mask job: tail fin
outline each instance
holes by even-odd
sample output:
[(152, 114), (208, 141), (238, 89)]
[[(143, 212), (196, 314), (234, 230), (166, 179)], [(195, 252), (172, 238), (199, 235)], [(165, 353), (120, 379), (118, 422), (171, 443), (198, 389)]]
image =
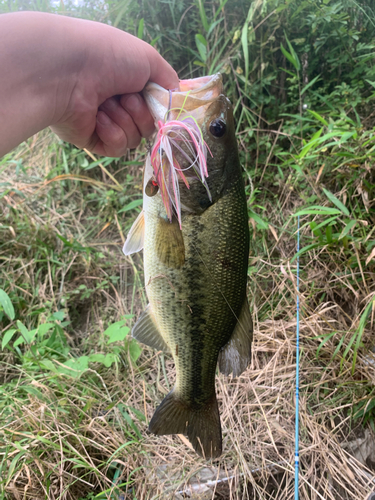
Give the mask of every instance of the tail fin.
[(179, 399), (172, 390), (164, 399), (160, 405), (156, 410), (149, 424), (149, 430), (153, 433), (158, 435), (175, 434), (182, 434), (186, 435), (197, 453), (207, 459), (212, 458), (218, 458), (222, 452), (222, 442), (220, 418), (216, 396), (216, 393), (206, 405), (198, 410), (193, 409), (187, 404)]

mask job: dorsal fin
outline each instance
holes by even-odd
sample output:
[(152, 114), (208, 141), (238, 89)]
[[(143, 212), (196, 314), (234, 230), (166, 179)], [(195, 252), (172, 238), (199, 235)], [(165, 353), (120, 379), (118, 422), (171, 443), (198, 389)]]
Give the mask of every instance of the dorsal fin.
[(144, 243), (144, 235), (145, 229), (144, 214), (143, 210), (142, 210), (133, 224), (129, 232), (125, 243), (123, 247), (123, 253), (126, 255), (131, 255), (143, 249)]
[(247, 298), (246, 297), (237, 323), (234, 329), (231, 337), (229, 341), (219, 353), (219, 370), (226, 375), (233, 373), (234, 378), (238, 376), (247, 368), (251, 361), (251, 347), (253, 336), (253, 325)]

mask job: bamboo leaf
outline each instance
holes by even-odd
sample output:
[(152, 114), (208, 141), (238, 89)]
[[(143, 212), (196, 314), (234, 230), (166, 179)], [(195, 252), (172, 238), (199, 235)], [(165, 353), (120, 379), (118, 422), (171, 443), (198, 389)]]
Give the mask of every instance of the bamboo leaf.
[(310, 150), (318, 141), (323, 131), (323, 128), (321, 128), (313, 135), (311, 139), (303, 148), (301, 152), (298, 156), (301, 159), (305, 157)]
[(17, 332), (17, 329), (10, 329), (4, 333), (2, 340), (2, 350), (6, 347), (12, 338), (15, 332)]
[(341, 212), (347, 216), (350, 216), (349, 210), (346, 207), (342, 202), (335, 197), (332, 193), (327, 190), (323, 188), (323, 191), (331, 202), (338, 207), (338, 208)]
[(345, 237), (356, 224), (357, 222), (357, 220), (351, 220), (344, 228), (341, 233), (338, 239), (340, 240), (341, 239)]
[(316, 206), (311, 206), (311, 207), (301, 210), (294, 214), (294, 216), (303, 215), (340, 215), (342, 214), (341, 210), (335, 209), (330, 207)]
[(257, 224), (263, 229), (268, 229), (268, 223), (265, 221), (257, 214), (251, 210), (249, 210), (249, 214), (252, 219), (254, 219)]
[(328, 122), (320, 115), (317, 112), (307, 109), (308, 113), (309, 113), (317, 119), (326, 126), (328, 126)]
[(249, 69), (249, 63), (248, 42), (248, 22), (246, 21), (242, 29), (241, 40), (242, 47), (244, 55), (245, 65), (245, 90), (246, 92), (247, 84), (247, 80)]
[(131, 210), (143, 204), (143, 199), (137, 199), (132, 201), (124, 207), (117, 212), (119, 213), (126, 212)]
[(281, 50), (284, 55), (295, 68), (296, 70), (297, 68), (297, 63), (291, 54), (286, 50), (282, 44), (281, 43), (280, 48)]
[(203, 62), (206, 62), (207, 56), (207, 42), (205, 38), (200, 34), (196, 34), (195, 36), (195, 40), (198, 51)]
[(317, 82), (320, 77), (320, 75), (318, 75), (312, 80), (302, 89), (301, 94), (302, 95), (315, 83)]
[(10, 320), (14, 320), (15, 317), (15, 313), (13, 305), (7, 293), (2, 289), (0, 289), (0, 304), (2, 307), (5, 313), (9, 318)]
[(139, 22), (138, 28), (137, 35), (138, 38), (143, 40), (144, 24), (144, 18), (142, 18)]
[(201, 20), (203, 27), (207, 33), (209, 30), (209, 26), (206, 14), (204, 7), (204, 1), (202, 0), (197, 0), (197, 3)]

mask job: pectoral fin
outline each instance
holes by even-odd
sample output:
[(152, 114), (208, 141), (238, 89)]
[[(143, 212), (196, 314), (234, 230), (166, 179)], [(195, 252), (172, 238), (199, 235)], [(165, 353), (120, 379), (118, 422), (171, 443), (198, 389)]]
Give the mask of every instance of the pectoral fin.
[(229, 341), (219, 353), (219, 370), (226, 375), (233, 373), (234, 378), (238, 376), (247, 368), (251, 361), (251, 345), (253, 337), (253, 326), (248, 301), (245, 299), (237, 324)]
[(155, 243), (157, 256), (163, 264), (170, 268), (178, 268), (182, 267), (185, 261), (185, 250), (183, 236), (177, 219), (173, 218), (171, 222), (160, 217), (158, 224), (156, 235), (156, 241)]
[(140, 342), (145, 344), (155, 349), (160, 351), (169, 352), (170, 350), (168, 346), (161, 335), (157, 327), (153, 318), (152, 308), (149, 304), (139, 318), (132, 330), (132, 337), (136, 339)]
[(143, 249), (144, 243), (144, 236), (145, 228), (144, 217), (144, 213), (142, 210), (133, 224), (129, 232), (125, 243), (123, 247), (123, 253), (126, 255), (130, 255), (135, 253)]

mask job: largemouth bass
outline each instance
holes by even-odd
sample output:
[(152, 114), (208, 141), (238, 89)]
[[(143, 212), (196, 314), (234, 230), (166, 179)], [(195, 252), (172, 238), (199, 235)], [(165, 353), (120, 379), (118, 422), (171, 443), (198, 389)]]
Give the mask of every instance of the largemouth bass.
[[(174, 387), (157, 408), (149, 424), (149, 430), (157, 435), (174, 434), (185, 434), (198, 454), (207, 458), (217, 458), (222, 452), (221, 426), (215, 389), (215, 373), (218, 361), (220, 372), (237, 376), (249, 365), (251, 357), (252, 323), (246, 292), (249, 245), (248, 217), (244, 185), (238, 154), (231, 103), (223, 94), (221, 75), (181, 81), (179, 91), (168, 91), (151, 82), (144, 89), (144, 96), (157, 125), (189, 115), (199, 127), (208, 150), (207, 159), (207, 177), (201, 180), (189, 161), (192, 140), (182, 128), (181, 134), (186, 134), (185, 141), (179, 142), (172, 152), (181, 172), (178, 183), (179, 213), (174, 202), (171, 216), (163, 201), (163, 191), (156, 179), (150, 155), (145, 164), (143, 190), (143, 209), (130, 231), (124, 247), (124, 254), (131, 254), (143, 248), (146, 292), (150, 302), (132, 330), (133, 337), (152, 347), (172, 354), (176, 369), (176, 382)], [(164, 196), (169, 193), (173, 199), (172, 187), (164, 186)]]

